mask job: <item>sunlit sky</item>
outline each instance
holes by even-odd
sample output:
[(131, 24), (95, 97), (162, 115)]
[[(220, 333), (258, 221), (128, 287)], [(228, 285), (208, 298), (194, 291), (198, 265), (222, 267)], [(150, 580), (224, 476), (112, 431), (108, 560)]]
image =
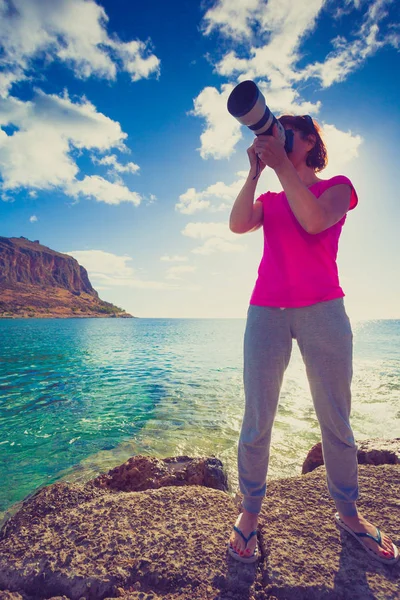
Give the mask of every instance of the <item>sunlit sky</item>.
[[(400, 197), (398, 179), (400, 149), (399, 60), (400, 35), (398, 2), (381, 0), (268, 0), (227, 0), (156, 2), (72, 0), (0, 0), (0, 236), (23, 236), (76, 258), (87, 270), (92, 284), (102, 297), (139, 317), (245, 317), (263, 249), (263, 230), (241, 235), (231, 233), (228, 226), (230, 210), (249, 170), (246, 150), (254, 136), (226, 112), (227, 95), (243, 79), (256, 80), (274, 114), (310, 114), (322, 125), (330, 162), (319, 178), (342, 174), (351, 178), (360, 198), (358, 207), (349, 213), (340, 241), (339, 271), (349, 317), (357, 319), (400, 318)], [(282, 189), (274, 172), (266, 168), (259, 182), (257, 192)]]

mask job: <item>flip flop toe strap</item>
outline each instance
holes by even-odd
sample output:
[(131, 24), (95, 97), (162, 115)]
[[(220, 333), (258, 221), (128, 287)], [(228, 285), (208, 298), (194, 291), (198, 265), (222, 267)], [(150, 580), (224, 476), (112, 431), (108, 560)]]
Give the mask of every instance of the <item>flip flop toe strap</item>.
[(234, 525), (233, 528), (237, 533), (239, 533), (246, 543), (247, 544), (248, 539), (246, 537), (240, 529)]
[(257, 530), (252, 531), (246, 539), (246, 537), (240, 529), (234, 525), (233, 528), (235, 531), (239, 533), (246, 543), (246, 546), (251, 537), (257, 534)]
[(382, 541), (381, 533), (379, 529), (380, 528), (376, 528), (377, 532), (377, 536), (375, 538), (372, 534), (366, 533), (360, 532), (362, 533), (353, 532), (359, 537), (369, 537), (372, 539), (382, 547), (383, 546)]

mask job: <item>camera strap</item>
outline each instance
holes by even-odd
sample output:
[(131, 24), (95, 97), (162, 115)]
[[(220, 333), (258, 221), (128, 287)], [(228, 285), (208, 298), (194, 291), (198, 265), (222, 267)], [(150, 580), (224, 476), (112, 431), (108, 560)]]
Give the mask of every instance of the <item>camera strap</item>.
[(258, 155), (257, 155), (256, 172), (255, 176), (252, 178), (253, 180), (257, 178), (259, 176), (261, 167), (260, 166), (260, 160)]

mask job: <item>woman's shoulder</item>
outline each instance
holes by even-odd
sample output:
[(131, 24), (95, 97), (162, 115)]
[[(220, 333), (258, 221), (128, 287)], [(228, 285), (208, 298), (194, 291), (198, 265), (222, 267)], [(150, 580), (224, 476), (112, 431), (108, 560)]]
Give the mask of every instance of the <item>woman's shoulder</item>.
[(276, 196), (280, 193), (282, 194), (284, 192), (281, 192), (268, 191), (264, 193), (263, 193), (257, 197), (255, 201), (261, 202), (262, 203), (269, 199), (270, 199), (274, 196)]
[(321, 184), (324, 186), (330, 187), (330, 186), (342, 183), (348, 184), (352, 187), (354, 187), (351, 181), (347, 176), (339, 174), (327, 179), (321, 179), (314, 183), (317, 184)]
[(337, 175), (325, 180), (319, 180), (319, 187), (321, 193), (330, 187), (341, 184), (345, 184), (350, 186), (352, 191), (351, 190), (351, 194), (350, 205), (349, 210), (351, 210), (357, 206), (358, 202), (358, 198), (357, 193), (352, 182), (348, 176), (342, 175)]

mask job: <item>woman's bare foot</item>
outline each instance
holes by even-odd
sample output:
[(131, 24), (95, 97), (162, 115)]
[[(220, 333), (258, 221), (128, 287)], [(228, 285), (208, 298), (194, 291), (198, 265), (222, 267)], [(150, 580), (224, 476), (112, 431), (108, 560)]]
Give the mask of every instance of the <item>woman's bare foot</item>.
[[(252, 555), (257, 544), (257, 536), (255, 535), (251, 537), (246, 548), (246, 543), (240, 535), (240, 534), (233, 530), (229, 540), (231, 546), (239, 555), (246, 557)], [(235, 524), (243, 533), (246, 538), (248, 538), (249, 534), (257, 528), (258, 518), (258, 514), (248, 512), (244, 507)]]
[[(344, 516), (339, 511), (339, 515), (342, 521), (355, 532), (358, 533), (362, 532), (372, 534), (375, 538), (377, 535), (376, 527), (359, 514), (354, 517)], [(389, 536), (381, 531), (382, 541), (383, 547), (369, 537), (362, 537), (362, 542), (367, 546), (384, 558), (389, 558), (394, 557), (393, 543)]]

